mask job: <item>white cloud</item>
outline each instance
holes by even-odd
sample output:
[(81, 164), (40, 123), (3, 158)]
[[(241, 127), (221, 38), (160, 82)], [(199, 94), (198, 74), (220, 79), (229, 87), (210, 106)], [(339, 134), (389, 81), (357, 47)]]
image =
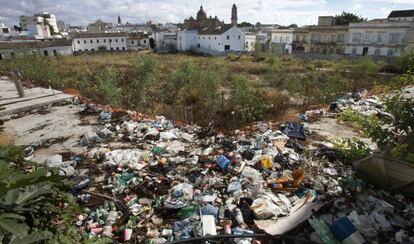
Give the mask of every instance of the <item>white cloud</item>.
[[(162, 22), (181, 22), (186, 18), (196, 15), (201, 1), (187, 0), (11, 0), (0, 0), (0, 5), (2, 9), (0, 13), (0, 19), (10, 25), (18, 23), (18, 16), (33, 14), (40, 11), (47, 11), (55, 14), (57, 18), (72, 24), (86, 24), (100, 18), (106, 21), (115, 22), (118, 12), (125, 21), (142, 23), (151, 20), (156, 20)], [(402, 4), (414, 6), (414, 0), (363, 0), (344, 1), (340, 3), (327, 0), (291, 0), (287, 1), (277, 0), (237, 0), (238, 12), (240, 21), (285, 24), (296, 23), (300, 25), (315, 24), (319, 15), (337, 14), (343, 10), (356, 10), (359, 14), (371, 17), (383, 17), (383, 12), (378, 9), (383, 8), (391, 9), (391, 3)], [(230, 22), (232, 1), (214, 0), (202, 0), (208, 15), (216, 16), (226, 22)], [(370, 9), (366, 2), (378, 3), (374, 9)]]

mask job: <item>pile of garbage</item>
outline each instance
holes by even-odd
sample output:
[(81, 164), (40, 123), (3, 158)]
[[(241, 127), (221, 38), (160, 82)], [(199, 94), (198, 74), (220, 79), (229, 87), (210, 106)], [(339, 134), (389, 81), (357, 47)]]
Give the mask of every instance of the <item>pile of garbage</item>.
[[(95, 237), (108, 237), (119, 242), (132, 241), (154, 243), (181, 241), (197, 237), (208, 239), (215, 236), (232, 237), (235, 243), (264, 243), (272, 238), (281, 238), (292, 236), (298, 240), (335, 243), (363, 243), (367, 240), (381, 242), (414, 242), (414, 205), (411, 199), (374, 188), (362, 180), (355, 177), (352, 165), (345, 165), (338, 160), (335, 150), (327, 144), (312, 150), (308, 149), (309, 137), (313, 133), (301, 122), (288, 122), (284, 124), (257, 123), (244, 130), (237, 130), (227, 134), (204, 133), (203, 129), (197, 126), (177, 124), (163, 117), (152, 119), (111, 121), (111, 111), (103, 111), (99, 116), (103, 123), (102, 129), (88, 133), (80, 140), (80, 145), (90, 147), (82, 160), (63, 160), (59, 155), (48, 159), (47, 166), (61, 168), (62, 173), (72, 177), (78, 183), (72, 190), (84, 208), (84, 213), (78, 217), (77, 225), (86, 238)], [(335, 105), (329, 109), (339, 112), (347, 104), (370, 107), (373, 103), (360, 99), (351, 98)], [(302, 121), (309, 116), (335, 116), (333, 112), (321, 111), (307, 113), (301, 116)]]

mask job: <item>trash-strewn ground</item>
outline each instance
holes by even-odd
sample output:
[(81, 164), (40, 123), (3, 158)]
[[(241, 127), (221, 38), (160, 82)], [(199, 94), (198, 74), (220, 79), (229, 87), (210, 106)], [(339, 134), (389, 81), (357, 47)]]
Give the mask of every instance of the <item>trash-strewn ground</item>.
[[(158, 117), (151, 119), (140, 119), (132, 112), (116, 112), (75, 101), (74, 103), (51, 107), (12, 117), (5, 125), (14, 130), (14, 139), (17, 144), (32, 145), (33, 152), (32, 159), (48, 166), (60, 168), (62, 174), (71, 178), (77, 183), (73, 190), (85, 212), (78, 217), (77, 225), (86, 238), (94, 236), (109, 237), (118, 242), (148, 243), (185, 242), (197, 237), (209, 238), (220, 235), (239, 236), (231, 241), (238, 243), (273, 243), (282, 239), (289, 243), (317, 242), (334, 243), (341, 241), (349, 243), (414, 243), (414, 205), (411, 199), (374, 188), (355, 176), (353, 166), (344, 164), (330, 142), (332, 138), (360, 136), (355, 128), (336, 122), (337, 112), (326, 109), (314, 110), (300, 116), (296, 121), (281, 123), (261, 122), (224, 134), (218, 134), (208, 128), (186, 125)], [(375, 111), (380, 108), (378, 98), (359, 97), (343, 100), (341, 106), (355, 106), (366, 111)], [(375, 150), (375, 145), (369, 140), (364, 140)], [(192, 243), (200, 243), (202, 239), (195, 239)]]

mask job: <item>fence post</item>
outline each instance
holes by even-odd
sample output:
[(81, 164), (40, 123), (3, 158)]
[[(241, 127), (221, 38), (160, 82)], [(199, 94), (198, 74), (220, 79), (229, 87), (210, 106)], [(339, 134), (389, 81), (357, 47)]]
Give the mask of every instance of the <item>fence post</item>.
[(25, 95), (21, 82), (19, 73), (15, 71), (13, 71), (12, 74), (12, 78), (14, 81), (19, 97), (24, 97)]

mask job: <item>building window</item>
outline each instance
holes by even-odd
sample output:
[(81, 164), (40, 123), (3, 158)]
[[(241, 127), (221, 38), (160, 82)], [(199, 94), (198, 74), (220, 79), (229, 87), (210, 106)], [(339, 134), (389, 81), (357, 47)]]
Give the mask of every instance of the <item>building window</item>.
[(215, 41), (217, 38), (218, 37), (214, 37)]
[(85, 51), (88, 51), (88, 49), (85, 49)]
[(355, 55), (357, 54), (357, 49), (355, 48), (352, 49), (352, 54)]
[(360, 42), (361, 40), (361, 33), (354, 33), (352, 37), (352, 42)]
[(338, 34), (337, 38), (337, 42), (340, 43), (342, 43), (344, 40), (344, 36), (345, 38), (344, 34)]
[(377, 48), (376, 47), (374, 54), (374, 55), (379, 56), (381, 53), (381, 49)]
[(118, 39), (115, 39), (115, 42), (118, 42)]
[(85, 39), (84, 42), (85, 45), (87, 43)]
[(103, 42), (106, 43), (106, 39), (103, 39)]
[(57, 56), (57, 51), (55, 50), (53, 50), (53, 56)]
[(93, 42), (93, 40), (90, 40), (91, 45)]
[(183, 40), (182, 39), (182, 36), (179, 36), (179, 41)]
[(230, 38), (229, 34), (228, 36), (227, 34), (227, 40), (231, 39)]
[(197, 44), (197, 47), (200, 48), (200, 44)]
[(282, 43), (283, 42), (283, 38), (284, 37), (280, 36), (279, 41), (279, 43)]
[(112, 43), (112, 39), (109, 39), (109, 42)]
[(212, 38), (209, 36), (208, 39), (209, 40)]
[(209, 49), (211, 49), (210, 45), (209, 44)]
[(77, 43), (80, 44), (80, 41), (78, 39)]
[(121, 38), (121, 42), (124, 42), (124, 40), (125, 39)]
[(134, 41), (132, 39), (131, 43), (134, 44)]
[(43, 51), (44, 55), (44, 56), (48, 56), (48, 51), (46, 50)]
[(91, 51), (94, 51), (94, 49), (91, 49)]
[(387, 53), (388, 56), (394, 56), (394, 50), (393, 49), (389, 49)]
[(12, 57), (14, 57), (15, 53), (14, 55), (14, 52), (11, 52), (10, 55)]
[(247, 41), (245, 45), (246, 45), (247, 48), (248, 46), (248, 42)]
[(384, 39), (384, 34), (382, 33), (378, 33), (377, 37), (377, 41), (378, 43), (382, 43)]
[(365, 41), (366, 43), (370, 43), (371, 37), (371, 33), (365, 33)]
[(112, 46), (110, 49), (110, 50), (114, 50)]
[(99, 43), (99, 39), (98, 40), (97, 38), (96, 43)]
[(116, 50), (119, 50), (119, 47), (116, 47)]
[(206, 37), (203, 37), (203, 41), (205, 38)]
[(146, 40), (144, 40), (143, 43), (146, 44)]
[(0, 60), (4, 59), (3, 58), (1, 52), (0, 55)]
[(396, 33), (392, 33), (391, 35), (390, 33), (389, 39), (389, 43), (391, 44), (395, 44), (399, 42), (399, 40), (400, 34)]
[(240, 34), (238, 37), (239, 41), (241, 38)]

